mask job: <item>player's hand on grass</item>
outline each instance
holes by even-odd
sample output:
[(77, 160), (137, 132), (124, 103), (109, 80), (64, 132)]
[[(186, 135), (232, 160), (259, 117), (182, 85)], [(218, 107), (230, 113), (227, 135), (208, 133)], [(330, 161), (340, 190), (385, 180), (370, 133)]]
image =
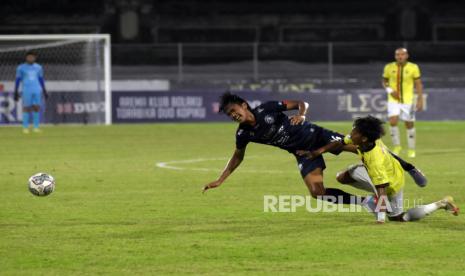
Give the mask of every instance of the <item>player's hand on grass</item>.
[(209, 189), (215, 188), (221, 185), (223, 183), (219, 180), (214, 180), (216, 181), (211, 182), (204, 186), (202, 193), (204, 193)]
[(291, 125), (298, 125), (302, 124), (305, 120), (305, 116), (301, 115), (294, 115), (290, 117), (290, 121)]

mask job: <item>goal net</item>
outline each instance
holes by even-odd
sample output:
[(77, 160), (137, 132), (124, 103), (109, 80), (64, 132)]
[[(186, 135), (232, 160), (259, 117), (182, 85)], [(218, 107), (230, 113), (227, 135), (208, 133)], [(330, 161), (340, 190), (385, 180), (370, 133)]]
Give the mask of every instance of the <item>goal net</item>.
[(41, 122), (52, 124), (70, 123), (87, 124), (111, 124), (111, 89), (110, 85), (111, 79), (110, 36), (106, 34), (93, 34), (89, 35), (0, 35), (0, 124), (16, 124), (22, 121), (22, 105), (21, 100), (15, 103), (13, 95), (17, 66), (24, 62), (26, 53), (31, 50), (37, 53), (37, 63), (43, 66), (45, 84), (49, 97), (47, 101), (43, 100)]

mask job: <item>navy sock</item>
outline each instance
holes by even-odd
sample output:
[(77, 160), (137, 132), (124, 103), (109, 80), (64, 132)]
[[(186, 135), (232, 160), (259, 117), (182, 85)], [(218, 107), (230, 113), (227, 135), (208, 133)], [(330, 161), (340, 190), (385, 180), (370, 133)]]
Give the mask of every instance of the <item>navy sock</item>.
[(407, 162), (398, 156), (391, 152), (390, 152), (393, 157), (398, 160), (400, 164), (405, 171), (409, 171), (413, 169), (415, 169), (415, 168), (412, 164)]
[[(336, 201), (337, 202), (333, 202), (337, 204), (343, 203), (341, 204), (358, 204), (364, 200), (364, 198), (360, 196), (358, 196), (345, 192), (342, 190), (334, 188), (328, 188), (324, 189), (326, 190), (325, 196), (331, 196), (331, 198), (325, 200), (327, 200), (331, 202), (335, 197)], [(324, 195), (323, 198), (324, 200)]]

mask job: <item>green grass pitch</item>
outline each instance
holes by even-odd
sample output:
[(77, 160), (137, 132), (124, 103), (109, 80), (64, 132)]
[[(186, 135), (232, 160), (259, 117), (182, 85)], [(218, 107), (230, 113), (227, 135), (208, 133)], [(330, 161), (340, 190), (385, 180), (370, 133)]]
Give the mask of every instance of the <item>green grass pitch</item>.
[[(279, 274), (312, 275), (328, 274), (379, 275), (406, 274), (440, 274), (457, 275), (465, 272), (465, 216), (455, 217), (441, 210), (420, 222), (376, 224), (369, 213), (310, 213), (301, 208), (294, 213), (263, 213), (263, 195), (309, 195), (299, 175), (294, 157), (286, 152), (273, 147), (249, 144), (243, 165), (219, 188), (201, 194), (202, 185), (215, 179), (234, 149), (234, 134), (236, 126), (232, 123), (219, 124), (161, 124), (139, 125), (44, 127), (44, 133), (24, 135), (19, 128), (1, 128), (0, 189), (0, 275), (138, 274), (274, 275)], [(424, 203), (437, 200), (448, 194), (453, 195), (459, 205), (465, 206), (465, 122), (418, 122), (417, 158), (413, 161), (429, 178), (429, 185), (423, 189), (417, 187), (408, 176), (404, 197), (410, 199), (422, 199)], [(43, 198), (35, 197), (27, 191), (27, 178), (40, 170), (48, 172), (56, 178), (57, 185), (54, 194)], [(335, 173), (358, 160), (354, 154), (344, 153), (338, 157), (326, 155), (325, 185), (336, 188)], [(322, 126), (346, 133), (350, 130), (351, 122), (337, 123), (322, 122)], [(170, 162), (178, 170), (156, 167), (156, 162)]]

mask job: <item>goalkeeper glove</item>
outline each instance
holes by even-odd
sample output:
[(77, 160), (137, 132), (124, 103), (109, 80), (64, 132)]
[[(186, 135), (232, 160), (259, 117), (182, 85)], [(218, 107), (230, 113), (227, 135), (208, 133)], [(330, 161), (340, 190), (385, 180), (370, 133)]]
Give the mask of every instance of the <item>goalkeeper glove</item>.
[(20, 96), (18, 91), (16, 90), (15, 89), (14, 96), (14, 100), (17, 102), (19, 100)]

